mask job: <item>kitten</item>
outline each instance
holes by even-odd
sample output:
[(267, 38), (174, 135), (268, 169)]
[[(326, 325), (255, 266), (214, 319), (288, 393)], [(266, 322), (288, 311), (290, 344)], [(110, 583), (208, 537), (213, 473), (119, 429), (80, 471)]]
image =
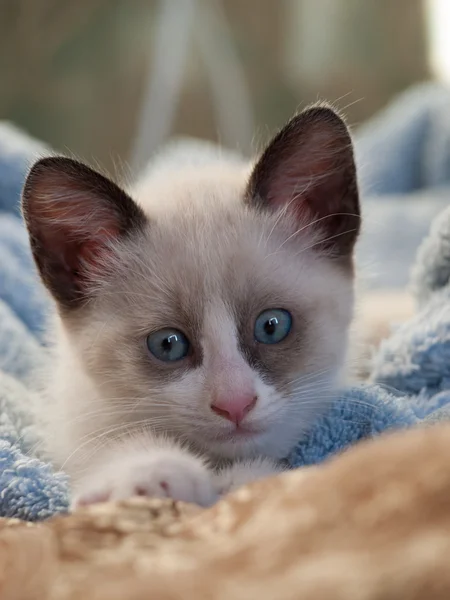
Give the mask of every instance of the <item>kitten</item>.
[(47, 442), (54, 462), (72, 475), (76, 504), (123, 498), (136, 494), (165, 496), (209, 506), (220, 494), (239, 485), (282, 469), (282, 461), (325, 409), (336, 390), (345, 360), (348, 331), (353, 309), (353, 249), (361, 225), (356, 174), (350, 135), (342, 119), (327, 105), (316, 105), (295, 116), (273, 139), (254, 165), (225, 162), (221, 165), (163, 171), (141, 182), (131, 195), (85, 165), (64, 157), (43, 158), (32, 167), (23, 190), (23, 211), (34, 257), (42, 279), (56, 302), (57, 314), (52, 370), (48, 373), (41, 414), (48, 424)]

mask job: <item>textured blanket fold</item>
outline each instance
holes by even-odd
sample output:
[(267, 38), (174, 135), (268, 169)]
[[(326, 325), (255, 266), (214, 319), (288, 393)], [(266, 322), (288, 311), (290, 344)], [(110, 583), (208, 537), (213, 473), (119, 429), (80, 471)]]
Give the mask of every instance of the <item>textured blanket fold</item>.
[[(450, 120), (447, 115), (450, 95), (446, 90), (430, 85), (408, 93), (364, 129), (357, 139), (357, 158), (363, 173), (363, 191), (379, 191), (378, 197), (367, 195), (363, 202), (367, 223), (358, 256), (361, 264), (389, 265), (389, 272), (380, 268), (371, 281), (374, 287), (389, 284), (404, 285), (417, 246), (421, 243), (412, 275), (412, 283), (419, 309), (416, 316), (393, 332), (392, 336), (383, 342), (375, 358), (370, 383), (344, 390), (306, 439), (297, 446), (287, 459), (292, 467), (316, 463), (363, 438), (376, 435), (385, 430), (448, 418), (450, 414), (450, 209), (446, 209), (450, 195)], [(33, 401), (31, 371), (48, 359), (43, 343), (46, 315), (53, 308), (36, 276), (19, 210), (20, 191), (28, 167), (35, 157), (46, 152), (45, 148), (7, 124), (0, 124), (0, 515), (37, 521), (67, 509), (68, 482), (66, 477), (38, 458), (42, 441), (28, 409)], [(193, 158), (201, 145), (186, 142), (177, 148)], [(439, 165), (432, 161), (434, 140), (439, 153)]]

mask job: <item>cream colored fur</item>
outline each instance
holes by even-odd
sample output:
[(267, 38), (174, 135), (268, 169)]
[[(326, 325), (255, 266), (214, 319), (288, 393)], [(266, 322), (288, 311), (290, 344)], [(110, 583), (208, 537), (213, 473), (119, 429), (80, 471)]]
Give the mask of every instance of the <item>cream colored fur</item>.
[[(46, 427), (47, 450), (53, 461), (72, 476), (75, 504), (139, 494), (166, 496), (207, 505), (231, 488), (283, 469), (283, 460), (335, 398), (347, 366), (347, 344), (354, 303), (353, 249), (360, 227), (359, 199), (351, 139), (344, 122), (330, 107), (320, 103), (294, 116), (270, 143), (254, 165), (221, 160), (191, 168), (174, 164), (155, 170), (127, 194), (113, 183), (83, 164), (60, 156), (40, 160), (31, 169), (23, 191), (23, 210), (38, 271), (59, 308), (53, 336), (51, 370), (44, 375), (40, 416)], [(185, 340), (183, 354), (170, 361), (165, 353), (173, 340)], [(281, 338), (271, 337), (274, 331), (282, 332)]]
[[(153, 445), (155, 452), (148, 453), (148, 474), (157, 455), (167, 470), (165, 480), (178, 481), (179, 476), (197, 478), (202, 471), (207, 482), (193, 487), (192, 501), (207, 504), (224, 481), (233, 488), (233, 477), (221, 475), (218, 481), (211, 476), (202, 456), (213, 466), (228, 458), (238, 462), (233, 467), (236, 482), (254, 478), (248, 464), (239, 462), (256, 458), (256, 474), (262, 456), (272, 460), (263, 464), (262, 473), (281, 469), (276, 464), (307, 431), (314, 418), (328, 406), (346, 357), (347, 333), (353, 306), (352, 278), (314, 250), (317, 236), (306, 222), (300, 244), (293, 234), (297, 230), (282, 212), (260, 215), (245, 209), (242, 200), (249, 170), (225, 165), (221, 169), (177, 171), (171, 178), (157, 177), (140, 183), (132, 194), (152, 220), (151, 237), (118, 248), (117, 277), (111, 285), (100, 282), (100, 299), (92, 304), (89, 320), (57, 322), (55, 360), (51, 375), (52, 384), (47, 391), (48, 446), (55, 462), (71, 474), (79, 497), (86, 498), (106, 491), (119, 498), (133, 487), (156, 489), (142, 474), (143, 451), (133, 452), (137, 439), (143, 439), (147, 449), (152, 442), (146, 424), (169, 435), (164, 451), (158, 438)], [(233, 297), (245, 297), (249, 279), (252, 283), (252, 295), (266, 297), (267, 307), (287, 305), (306, 320), (302, 350), (292, 347), (291, 365), (283, 386), (271, 385), (246, 363), (237, 346), (237, 327)], [(126, 343), (128, 333), (164, 325), (170, 302), (170, 286), (175, 279), (186, 309), (192, 308), (202, 322), (201, 342), (205, 359), (201, 367), (162, 385), (137, 369), (133, 352)], [(231, 439), (232, 426), (209, 411), (211, 388), (235, 384), (252, 386), (260, 399), (247, 424), (256, 433), (248, 438)], [(179, 450), (177, 438), (190, 448), (191, 472), (185, 459), (176, 467)], [(186, 489), (171, 493), (186, 500)], [(119, 441), (123, 460), (115, 461)]]

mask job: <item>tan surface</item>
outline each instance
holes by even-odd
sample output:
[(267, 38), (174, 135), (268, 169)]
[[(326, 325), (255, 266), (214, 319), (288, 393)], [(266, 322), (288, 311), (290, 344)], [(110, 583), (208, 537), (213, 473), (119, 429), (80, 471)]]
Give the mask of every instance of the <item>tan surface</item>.
[(62, 600), (174, 599), (379, 600), (450, 599), (450, 429), (448, 425), (403, 433), (358, 446), (322, 467), (289, 473), (245, 488), (208, 510), (177, 506), (170, 502), (137, 499), (126, 505), (101, 505), (40, 525), (26, 525), (3, 520), (0, 531), (0, 598)]
[(385, 289), (359, 294), (356, 304), (356, 312), (352, 330), (348, 364), (350, 377), (358, 380), (364, 380), (370, 377), (372, 369), (372, 359), (382, 341), (390, 336), (395, 328), (412, 318), (416, 314), (413, 296), (407, 291)]
[(373, 346), (377, 347), (382, 339), (389, 337), (392, 332), (392, 328), (405, 322), (414, 316), (415, 312), (415, 308), (414, 299), (408, 291), (382, 290), (369, 293), (361, 297), (358, 307), (357, 321), (361, 329), (363, 341)]

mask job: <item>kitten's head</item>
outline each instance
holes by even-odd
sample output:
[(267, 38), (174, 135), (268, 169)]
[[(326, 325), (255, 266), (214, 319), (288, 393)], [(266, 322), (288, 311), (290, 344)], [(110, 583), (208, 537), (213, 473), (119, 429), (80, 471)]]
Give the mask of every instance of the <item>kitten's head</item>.
[[(352, 255), (360, 224), (358, 192), (351, 140), (344, 122), (327, 106), (315, 106), (294, 117), (267, 147), (247, 178), (236, 175), (235, 181), (226, 183), (203, 174), (198, 181), (187, 184), (173, 171), (173, 181), (148, 189), (159, 209), (145, 212), (118, 186), (82, 164), (66, 158), (44, 158), (32, 168), (24, 189), (23, 208), (34, 256), (42, 278), (57, 303), (64, 333), (64, 357), (82, 368), (95, 389), (95, 396), (113, 429), (122, 433), (126, 422), (131, 430), (148, 427), (176, 435), (211, 453), (229, 457), (263, 454), (281, 459), (327, 405), (345, 356), (348, 326), (352, 316), (353, 296)], [(89, 410), (90, 398), (79, 398), (79, 412), (88, 414), (92, 432), (99, 409)]]

